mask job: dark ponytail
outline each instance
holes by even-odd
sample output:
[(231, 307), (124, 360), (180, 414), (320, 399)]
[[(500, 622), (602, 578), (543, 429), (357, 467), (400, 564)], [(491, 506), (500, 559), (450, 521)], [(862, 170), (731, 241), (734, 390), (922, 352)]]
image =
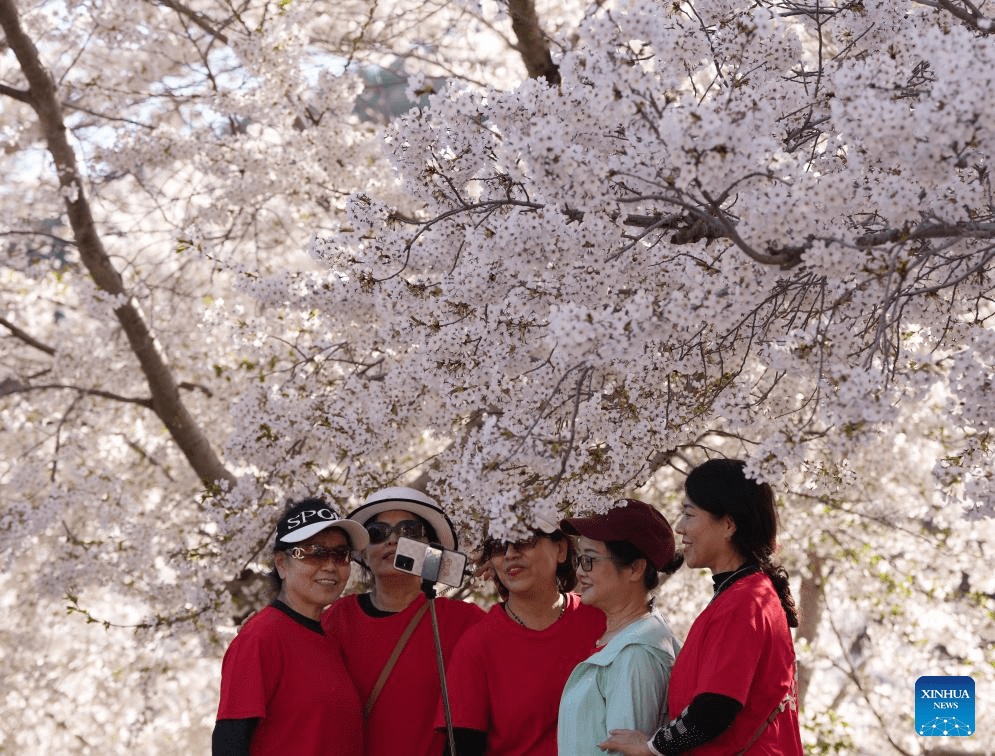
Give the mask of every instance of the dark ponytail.
[(796, 629), (799, 625), (798, 612), (790, 590), (788, 573), (782, 565), (769, 562), (765, 565), (760, 564), (761, 570), (771, 581), (778, 595), (786, 615), (788, 626)]
[(770, 486), (747, 477), (745, 473), (745, 462), (733, 459), (712, 459), (694, 468), (685, 480), (685, 492), (693, 504), (719, 518), (729, 515), (737, 526), (731, 542), (750, 565), (754, 564), (769, 578), (778, 595), (790, 628), (797, 628), (799, 623), (797, 609), (790, 590), (788, 574), (782, 565), (774, 560), (777, 532), (777, 515), (773, 491)]

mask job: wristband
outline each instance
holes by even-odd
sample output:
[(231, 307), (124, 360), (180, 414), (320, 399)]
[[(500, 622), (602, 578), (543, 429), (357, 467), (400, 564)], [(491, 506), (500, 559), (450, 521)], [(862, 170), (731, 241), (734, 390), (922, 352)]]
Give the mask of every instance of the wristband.
[(659, 752), (655, 747), (653, 741), (653, 737), (654, 739), (656, 732), (647, 742), (647, 746), (652, 754), (655, 756), (665, 756)]

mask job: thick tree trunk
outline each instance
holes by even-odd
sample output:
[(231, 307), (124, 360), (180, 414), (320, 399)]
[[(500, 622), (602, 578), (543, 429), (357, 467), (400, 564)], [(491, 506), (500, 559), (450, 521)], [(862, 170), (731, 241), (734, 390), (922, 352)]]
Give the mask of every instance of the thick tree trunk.
[[(796, 636), (797, 641), (811, 644), (815, 639), (824, 603), (822, 592), (824, 576), (823, 571), (823, 558), (809, 550), (808, 559), (809, 573), (802, 578), (800, 587), (799, 606), (799, 625)], [(804, 701), (812, 675), (812, 668), (802, 664), (798, 670), (798, 695), (799, 709), (804, 705)]]
[(114, 311), (145, 376), (151, 393), (153, 410), (162, 421), (200, 479), (209, 486), (222, 481), (234, 482), (234, 477), (224, 466), (180, 398), (178, 386), (166, 359), (137, 302), (127, 292), (100, 239), (78, 171), (74, 152), (69, 144), (54, 81), (42, 63), (35, 45), (22, 29), (14, 0), (0, 0), (0, 24), (28, 82), (30, 102), (38, 117), (50, 152), (53, 157), (64, 196), (69, 220), (82, 261), (98, 286), (103, 290), (125, 301)]
[(558, 68), (552, 59), (547, 39), (540, 26), (536, 12), (534, 0), (510, 0), (509, 7), (513, 30), (517, 40), (517, 48), (526, 66), (530, 78), (545, 77), (549, 85), (558, 85), (561, 81)]

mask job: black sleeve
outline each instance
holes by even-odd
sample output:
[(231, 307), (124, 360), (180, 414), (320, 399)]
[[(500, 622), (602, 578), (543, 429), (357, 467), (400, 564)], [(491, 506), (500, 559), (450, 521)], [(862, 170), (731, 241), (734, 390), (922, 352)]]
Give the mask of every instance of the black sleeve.
[(664, 756), (671, 756), (685, 752), (715, 738), (729, 728), (743, 706), (733, 698), (718, 694), (704, 693), (695, 697), (685, 711), (666, 727), (662, 728), (655, 733), (652, 739), (653, 747)]
[[(456, 756), (484, 756), (487, 746), (487, 732), (464, 728), (453, 728), (454, 739), (457, 753)], [(448, 741), (448, 734), (446, 737), (446, 745), (443, 751), (443, 756), (452, 756)]]
[(223, 719), (217, 720), (212, 737), (212, 756), (249, 756), (251, 741), (259, 718), (248, 718), (244, 719)]

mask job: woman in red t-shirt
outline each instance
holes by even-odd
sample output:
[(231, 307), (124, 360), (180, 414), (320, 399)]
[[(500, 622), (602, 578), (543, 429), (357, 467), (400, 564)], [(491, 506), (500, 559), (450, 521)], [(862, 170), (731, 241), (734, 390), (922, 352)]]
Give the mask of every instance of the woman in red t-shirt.
[(350, 552), (363, 549), (369, 540), (366, 531), (355, 522), (339, 519), (322, 499), (306, 499), (291, 506), (279, 519), (273, 557), (275, 579), (280, 589), (275, 601), (248, 619), (228, 648), (223, 661), (220, 702), (212, 742), (212, 756), (275, 756), (292, 753), (332, 756), (363, 756), (363, 725), (359, 697), (344, 665), (340, 648), (326, 637), (319, 621), (322, 609), (338, 598), (350, 577)]
[[(450, 551), (458, 548), (456, 529), (437, 503), (423, 492), (407, 487), (391, 487), (371, 493), (364, 504), (348, 514), (349, 519), (366, 527), (370, 544), (359, 556), (371, 584), (368, 592), (346, 596), (333, 604), (322, 616), (322, 624), (329, 636), (342, 646), (347, 666), (365, 710), (365, 756), (438, 756), (446, 738), (433, 727), (441, 690), (433, 628), (421, 577), (395, 569), (394, 560), (400, 536), (427, 543), (437, 543)], [(475, 604), (442, 597), (434, 599), (443, 656), (446, 663), (463, 632), (485, 615)], [(394, 652), (400, 647), (400, 653), (381, 685), (377, 686)], [(411, 631), (402, 648), (399, 643), (410, 627)]]
[[(482, 559), (493, 568), (498, 590), (504, 601), (493, 606), (485, 618), (462, 637), (446, 672), (457, 753), (464, 756), (557, 756), (556, 733), (560, 696), (572, 669), (595, 649), (595, 643), (605, 630), (605, 614), (598, 609), (581, 604), (578, 596), (571, 592), (576, 582), (573, 547), (569, 539), (555, 526), (541, 525), (527, 538), (516, 542), (487, 541)], [(442, 726), (441, 716), (436, 719), (437, 726)]]
[(693, 469), (686, 480), (684, 508), (674, 530), (683, 537), (685, 563), (691, 568), (707, 568), (713, 573), (714, 591), (710, 603), (693, 624), (671, 672), (667, 703), (673, 721), (650, 736), (633, 730), (617, 730), (599, 747), (631, 756), (657, 756), (688, 753), (698, 756), (726, 756), (753, 753), (775, 753), (781, 756), (801, 756), (803, 752), (798, 725), (793, 644), (789, 628), (799, 626), (785, 568), (772, 560), (776, 548), (777, 518), (772, 488), (747, 477), (742, 460), (712, 459)]

